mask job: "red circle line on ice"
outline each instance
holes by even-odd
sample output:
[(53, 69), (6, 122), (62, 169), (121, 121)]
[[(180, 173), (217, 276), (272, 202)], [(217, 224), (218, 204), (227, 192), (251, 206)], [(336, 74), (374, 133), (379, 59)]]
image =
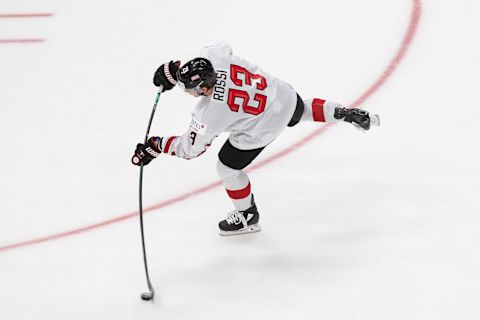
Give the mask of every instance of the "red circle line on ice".
[[(390, 77), (403, 59), (413, 39), (419, 25), (422, 7), (421, 0), (412, 0), (412, 7), (410, 19), (406, 33), (396, 54), (377, 80), (358, 98), (350, 105), (354, 106), (362, 104), (368, 98), (374, 94)], [(0, 252), (11, 250), (51, 241), (70, 236), (82, 233), (119, 222), (138, 216), (138, 211), (134, 211), (114, 218), (71, 230), (33, 239), (2, 246), (0, 248)], [(256, 170), (274, 161), (287, 155), (318, 136), (327, 130), (333, 125), (330, 123), (325, 126), (312, 132), (296, 143), (283, 150), (278, 152), (263, 160), (251, 166), (248, 171)], [(144, 209), (144, 213), (148, 213), (183, 201), (192, 197), (203, 193), (222, 185), (222, 182), (219, 180), (162, 202)]]

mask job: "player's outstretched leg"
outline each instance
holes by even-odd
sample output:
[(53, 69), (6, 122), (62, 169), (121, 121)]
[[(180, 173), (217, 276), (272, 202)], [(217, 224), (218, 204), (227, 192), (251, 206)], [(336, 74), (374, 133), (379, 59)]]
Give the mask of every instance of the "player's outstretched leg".
[(339, 122), (344, 121), (348, 123), (352, 123), (355, 127), (364, 131), (369, 130), (371, 126), (380, 126), (380, 117), (376, 114), (371, 114), (367, 111), (357, 108), (346, 108), (337, 102), (314, 98), (315, 99), (304, 100), (304, 111), (300, 121), (329, 122)]
[(258, 232), (262, 230), (258, 223), (259, 219), (259, 214), (252, 193), (251, 198), (251, 206), (247, 209), (242, 211), (238, 210), (234, 210), (229, 213), (226, 219), (219, 222), (220, 235), (225, 236)]

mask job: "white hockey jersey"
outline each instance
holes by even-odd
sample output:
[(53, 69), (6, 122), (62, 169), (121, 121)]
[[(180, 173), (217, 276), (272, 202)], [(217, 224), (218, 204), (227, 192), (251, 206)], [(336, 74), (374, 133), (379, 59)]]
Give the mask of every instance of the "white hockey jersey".
[(205, 47), (200, 51), (200, 56), (210, 60), (216, 72), (217, 79), (212, 95), (202, 97), (192, 112), (192, 119), (188, 131), (180, 137), (164, 137), (162, 144), (162, 152), (188, 159), (194, 158), (202, 154), (215, 138), (222, 132), (230, 132), (229, 141), (235, 147), (242, 150), (248, 150), (263, 147), (272, 142), (288, 124), (292, 117), (296, 106), (296, 92), (291, 86), (281, 80), (266, 73), (257, 66), (233, 54), (231, 47), (223, 41), (214, 45)]

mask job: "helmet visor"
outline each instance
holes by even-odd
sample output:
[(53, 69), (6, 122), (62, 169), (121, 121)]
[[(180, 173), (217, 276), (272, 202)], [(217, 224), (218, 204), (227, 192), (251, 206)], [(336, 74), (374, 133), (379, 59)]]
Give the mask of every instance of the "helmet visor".
[(188, 70), (187, 68), (187, 73), (183, 74), (182, 75), (181, 70), (178, 70), (176, 75), (177, 77), (177, 81), (179, 85), (183, 90), (188, 89), (193, 89), (204, 83), (203, 79), (201, 78), (200, 74), (194, 74), (192, 75), (188, 74)]

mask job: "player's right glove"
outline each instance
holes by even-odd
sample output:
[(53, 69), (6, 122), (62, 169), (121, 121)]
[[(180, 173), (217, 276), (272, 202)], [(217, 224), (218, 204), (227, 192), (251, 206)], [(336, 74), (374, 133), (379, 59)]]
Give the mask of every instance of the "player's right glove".
[(131, 160), (133, 164), (139, 166), (143, 163), (143, 165), (147, 165), (162, 152), (161, 147), (162, 137), (152, 137), (148, 139), (148, 140), (146, 145), (141, 143), (137, 144), (136, 150), (134, 155)]
[(161, 85), (163, 86), (163, 92), (172, 89), (177, 83), (176, 74), (180, 66), (180, 61), (175, 62), (171, 61), (168, 63), (162, 64), (155, 72), (153, 81), (154, 85), (158, 87)]

